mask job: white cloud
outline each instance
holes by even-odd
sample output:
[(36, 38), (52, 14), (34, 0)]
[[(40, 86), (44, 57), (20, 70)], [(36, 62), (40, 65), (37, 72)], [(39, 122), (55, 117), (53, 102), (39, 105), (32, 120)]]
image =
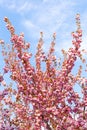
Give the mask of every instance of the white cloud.
[[(20, 1), (12, 0), (14, 1), (6, 0), (1, 0), (0, 3), (0, 5), (5, 5), (7, 8), (16, 12), (22, 16), (21, 23), (19, 24), (23, 25), (24, 28), (27, 35), (27, 32), (29, 32), (30, 37), (33, 37), (33, 39), (37, 39), (39, 35), (39, 32), (42, 31), (44, 32), (44, 38), (46, 43), (45, 44), (44, 48), (47, 48), (48, 45), (52, 39), (53, 38), (50, 38), (55, 31), (57, 34), (57, 40), (56, 51), (58, 51), (62, 48), (68, 49), (71, 45), (71, 34), (70, 36), (71, 31), (75, 30), (75, 25), (74, 14), (75, 16), (74, 7), (75, 7), (77, 3), (75, 1), (63, 0), (64, 1), (58, 0), (44, 0), (41, 2), (40, 0), (39, 2), (34, 0), (35, 1), (27, 0), (18, 0)], [(83, 46), (86, 46), (85, 42), (83, 42)], [(85, 23), (86, 25), (87, 21), (85, 18)], [(72, 21), (73, 19), (74, 23)], [(85, 14), (84, 17), (86, 16)], [(83, 41), (85, 41), (84, 39)], [(83, 25), (84, 27), (84, 24)]]
[(49, 0), (43, 0), (43, 2), (47, 2)]
[(17, 0), (11, 0), (13, 1), (7, 0), (1, 0), (0, 2), (0, 6), (3, 7), (4, 7), (11, 10), (16, 12), (20, 14), (21, 16), (23, 14), (24, 16), (24, 14), (29, 12), (30, 10), (34, 8), (35, 10), (36, 6), (31, 2), (22, 0), (15, 1)]
[[(24, 2), (21, 4), (20, 4), (18, 9), (17, 10), (18, 13), (23, 14), (27, 13), (31, 10), (37, 8), (35, 4), (34, 6), (34, 4), (27, 1), (25, 2)], [(17, 7), (16, 6), (16, 8), (17, 8)]]
[(10, 9), (14, 9), (15, 7), (15, 1), (13, 0), (14, 1), (6, 0), (0, 0), (0, 6), (3, 7)]
[(23, 23), (25, 26), (26, 27), (29, 29), (35, 28), (35, 26), (30, 20), (26, 20), (24, 21), (23, 22)]
[[(40, 7), (38, 4), (38, 9), (37, 7), (35, 11), (37, 12), (34, 13), (32, 18), (31, 19), (31, 23), (32, 21), (35, 26), (36, 28), (36, 25), (38, 30), (36, 32), (41, 30), (45, 32), (47, 34), (48, 32), (48, 35), (54, 33), (56, 31), (57, 33), (58, 29), (60, 32), (60, 28), (65, 25), (62, 24), (67, 24), (63, 22), (70, 16), (72, 11), (71, 11), (70, 7), (71, 9), (71, 4), (73, 7), (73, 2), (69, 3), (70, 2), (63, 3), (65, 2), (56, 2), (55, 4), (55, 1), (53, 5), (53, 3), (51, 4), (49, 0), (48, 5), (46, 4), (40, 3)], [(28, 18), (25, 19), (23, 20), (28, 22)], [(29, 25), (28, 27), (26, 25), (27, 30), (28, 29)], [(30, 23), (30, 19), (29, 17), (29, 21)], [(70, 12), (69, 10), (70, 8)], [(25, 21), (24, 23), (26, 23)]]
[[(72, 9), (75, 4), (76, 3), (72, 2), (67, 1), (69, 2), (59, 1), (59, 2), (57, 1), (53, 2), (53, 0), (51, 2), (48, 0), (44, 1), (44, 2), (40, 3), (40, 7), (39, 4), (37, 9), (36, 7), (36, 9), (32, 17), (29, 18), (25, 16), (24, 20), (22, 21), (22, 25), (24, 26), (26, 31), (28, 31), (31, 36), (33, 33), (33, 39), (37, 39), (39, 35), (39, 32), (42, 31), (44, 32), (44, 41), (45, 41), (44, 45), (44, 49), (45, 51), (48, 50), (50, 42), (51, 42), (52, 38), (52, 35), (55, 31), (57, 34), (57, 39), (56, 52), (58, 52), (59, 54), (59, 52), (62, 48), (67, 49), (72, 45), (71, 42), (72, 42), (70, 38), (71, 38), (71, 31), (73, 31), (75, 28), (71, 25), (72, 23), (71, 16), (72, 14), (72, 18), (74, 16), (73, 11), (73, 9)], [(68, 20), (71, 20), (71, 21), (68, 22)], [(49, 3), (44, 3), (47, 2)], [(74, 22), (74, 17), (73, 20)], [(37, 4), (35, 5), (37, 6)], [(71, 29), (73, 28), (73, 30)]]
[(0, 0), (0, 5), (4, 4), (3, 3), (3, 0)]
[(27, 8), (31, 9), (32, 7), (32, 5), (27, 2), (25, 2), (25, 3), (21, 5), (18, 9), (18, 13), (19, 12), (25, 11)]

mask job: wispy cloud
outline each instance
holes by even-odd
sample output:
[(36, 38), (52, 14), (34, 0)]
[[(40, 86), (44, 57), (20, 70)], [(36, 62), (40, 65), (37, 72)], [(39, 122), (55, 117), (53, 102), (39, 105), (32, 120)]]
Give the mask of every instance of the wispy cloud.
[(31, 3), (27, 1), (25, 2), (24, 2), (21, 4), (20, 5), (18, 9), (17, 10), (17, 6), (16, 8), (18, 13), (25, 15), (25, 13), (27, 13), (33, 9), (37, 8), (37, 6), (32, 3)]
[(25, 20), (23, 24), (26, 26), (24, 27), (28, 27), (30, 29), (35, 28), (35, 24), (34, 24), (29, 20)]
[[(57, 34), (57, 39), (56, 52), (60, 50), (63, 48), (68, 49), (71, 45), (72, 40), (71, 33), (71, 32), (75, 30), (75, 22), (74, 18), (76, 13), (78, 13), (78, 10), (76, 10), (76, 7), (78, 7), (78, 5), (82, 6), (82, 2), (80, 2), (78, 3), (79, 0), (75, 1), (75, 0), (72, 1), (68, 0), (62, 0), (64, 1), (58, 0), (41, 0), (43, 1), (37, 0), (38, 1), (34, 0), (17, 0), (0, 0), (0, 6), (2, 6), (4, 5), (7, 9), (17, 13), (21, 18), (20, 24), (26, 33), (25, 35), (27, 35), (29, 32), (30, 37), (36, 40), (38, 38), (40, 30), (44, 32), (44, 39), (46, 43), (44, 47), (44, 49), (47, 49), (48, 45), (52, 39), (52, 35), (55, 31)], [(86, 10), (85, 12), (81, 14), (82, 19), (84, 19), (84, 23), (83, 21), (82, 26), (85, 30), (85, 26), (87, 22), (86, 14)], [(85, 40), (87, 39), (83, 37), (83, 47), (85, 47), (87, 46)], [(86, 30), (85, 32), (87, 32)], [(86, 37), (86, 34), (85, 35)]]
[[(37, 7), (39, 8), (36, 8), (36, 13), (35, 11), (33, 15), (31, 19), (30, 17), (29, 19), (25, 17), (24, 22), (23, 20), (24, 26), (26, 26), (26, 29), (28, 29), (30, 24), (30, 20), (35, 26), (35, 27), (37, 26), (38, 31), (37, 29), (36, 33), (42, 30), (43, 31), (47, 34), (48, 34), (48, 35), (53, 33), (54, 32), (60, 31), (62, 28), (62, 27), (66, 28), (64, 27), (66, 23), (63, 22), (66, 21), (68, 19), (72, 12), (71, 9), (71, 5), (73, 6), (74, 3), (72, 1), (71, 3), (67, 2), (66, 3), (62, 2), (54, 2), (54, 4), (49, 1), (47, 1), (45, 0), (43, 4), (43, 2), (39, 4), (41, 5)], [(48, 5), (44, 3), (47, 2), (48, 2)], [(27, 27), (26, 24), (24, 23), (26, 23), (27, 20)], [(29, 26), (28, 23), (28, 19), (29, 21)]]
[(17, 0), (19, 1), (14, 0), (10, 1), (11, 0), (0, 0), (0, 6), (3, 7), (4, 7), (12, 11), (14, 11), (20, 14), (21, 15), (23, 15), (27, 13), (34, 8), (35, 8), (37, 7), (33, 4), (35, 3), (30, 2), (26, 0), (27, 1), (21, 0)]

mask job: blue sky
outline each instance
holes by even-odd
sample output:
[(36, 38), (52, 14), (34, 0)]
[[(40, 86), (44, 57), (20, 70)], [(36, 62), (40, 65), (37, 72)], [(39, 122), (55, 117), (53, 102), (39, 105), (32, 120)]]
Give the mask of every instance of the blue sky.
[(87, 28), (87, 14), (86, 16), (87, 11), (86, 4), (87, 6), (87, 1), (85, 0), (84, 1), (80, 0), (54, 0), (56, 1), (52, 0), (0, 0), (0, 38), (4, 39), (7, 42), (9, 42), (9, 32), (6, 30), (4, 21), (3, 20), (6, 15), (10, 20), (14, 26), (16, 30), (16, 33), (24, 32), (25, 34), (25, 39), (31, 43), (31, 48), (33, 52), (36, 46), (40, 35), (39, 34), (40, 30), (44, 32), (44, 42), (45, 40), (44, 46), (44, 50), (48, 51), (47, 50), (48, 48), (52, 39), (52, 35), (55, 31), (57, 34), (57, 39), (56, 48), (55, 48), (57, 53), (60, 53), (60, 51), (62, 48), (67, 49), (71, 46), (71, 39), (72, 41), (71, 32), (74, 31), (76, 29), (75, 20), (75, 15), (78, 13), (80, 13), (81, 17), (81, 21), (83, 32), (84, 33), (82, 46), (85, 47), (86, 47), (86, 42)]
[[(14, 26), (17, 34), (20, 34), (20, 32), (24, 32), (25, 36), (25, 40), (30, 42), (31, 43), (31, 47), (30, 51), (35, 54), (37, 44), (40, 36), (40, 32), (43, 31), (44, 35), (44, 47), (43, 45), (44, 51), (46, 51), (47, 52), (49, 48), (51, 40), (52, 40), (52, 35), (55, 31), (57, 35), (55, 50), (57, 55), (59, 55), (61, 54), (61, 50), (62, 48), (67, 50), (70, 47), (72, 47), (71, 41), (72, 42), (71, 32), (74, 31), (75, 31), (76, 27), (75, 21), (75, 17), (77, 13), (80, 13), (81, 17), (81, 25), (83, 32), (83, 37), (82, 48), (83, 48), (87, 49), (87, 42), (86, 44), (87, 38), (87, 0), (43, 0), (0, 0), (0, 39), (4, 39), (6, 43), (10, 42), (10, 35), (8, 31), (5, 26), (5, 24), (3, 20), (5, 16), (8, 17)], [(2, 68), (3, 63), (3, 59), (0, 55), (1, 66)], [(0, 49), (1, 51), (1, 47)], [(1, 52), (0, 54), (1, 56)], [(1, 71), (1, 67), (0, 69)]]

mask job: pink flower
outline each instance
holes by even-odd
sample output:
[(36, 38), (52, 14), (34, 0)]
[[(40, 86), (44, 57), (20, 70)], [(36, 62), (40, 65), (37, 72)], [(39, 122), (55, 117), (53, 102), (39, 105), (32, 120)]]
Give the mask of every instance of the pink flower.
[(4, 73), (7, 73), (9, 70), (9, 68), (5, 66), (3, 69), (4, 69)]
[(0, 75), (0, 81), (1, 83), (4, 79), (2, 75)]
[(22, 58), (24, 60), (29, 60), (27, 59), (31, 58), (32, 54), (30, 53), (25, 53), (27, 52), (23, 53)]
[(11, 38), (11, 42), (14, 43), (16, 43), (18, 38), (18, 35), (13, 35)]

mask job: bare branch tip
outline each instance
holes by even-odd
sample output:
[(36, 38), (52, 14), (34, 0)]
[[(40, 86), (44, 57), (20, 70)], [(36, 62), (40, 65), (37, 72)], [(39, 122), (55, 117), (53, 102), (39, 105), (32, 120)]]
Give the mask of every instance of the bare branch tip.
[(40, 32), (41, 39), (43, 36), (43, 32)]
[(6, 17), (4, 17), (4, 21), (7, 22), (8, 22), (8, 18)]

